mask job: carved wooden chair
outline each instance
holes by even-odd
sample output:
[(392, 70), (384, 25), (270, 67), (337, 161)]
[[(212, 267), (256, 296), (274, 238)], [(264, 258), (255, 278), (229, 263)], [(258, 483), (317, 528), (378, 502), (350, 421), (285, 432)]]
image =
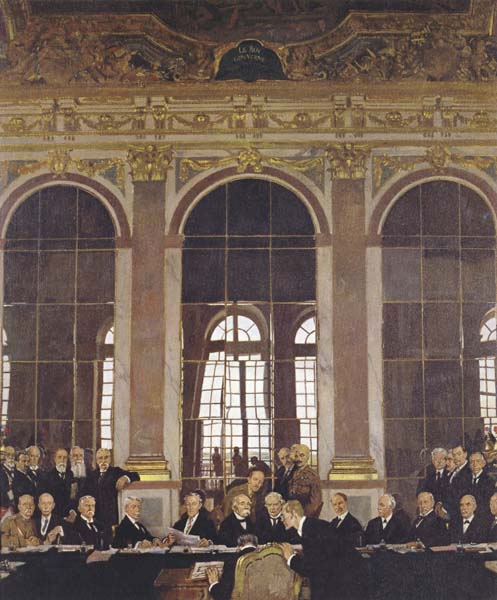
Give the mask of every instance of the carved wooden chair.
[(278, 545), (268, 545), (262, 548), (241, 557), (236, 564), (234, 587), (231, 600), (252, 600), (256, 599), (273, 600), (298, 600), (301, 584), (301, 577), (289, 568)]

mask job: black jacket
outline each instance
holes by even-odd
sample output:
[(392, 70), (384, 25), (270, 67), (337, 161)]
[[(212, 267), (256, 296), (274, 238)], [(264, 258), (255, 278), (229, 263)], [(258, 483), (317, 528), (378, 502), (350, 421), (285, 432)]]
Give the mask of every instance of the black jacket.
[(66, 469), (63, 479), (55, 467), (54, 467), (43, 476), (39, 483), (39, 494), (45, 493), (49, 493), (53, 496), (55, 503), (55, 507), (54, 512), (65, 517), (73, 506), (71, 502), (71, 486), (73, 482), (73, 475), (71, 469)]
[(346, 517), (345, 517), (338, 526), (338, 517), (336, 517), (331, 521), (329, 526), (336, 531), (337, 535), (342, 538), (349, 541), (354, 546), (359, 546), (363, 544), (364, 531), (360, 523), (351, 513), (347, 513)]
[(490, 517), (489, 499), (496, 491), (494, 480), (490, 477), (486, 471), (483, 471), (475, 484), (472, 477), (470, 485), (468, 489), (469, 494), (475, 497), (477, 504), (477, 513)]
[(430, 465), (427, 470), (426, 477), (417, 484), (416, 496), (422, 492), (429, 492), (434, 496), (435, 502), (444, 502), (447, 497), (447, 492), (449, 485), (449, 473), (445, 468), (442, 472), (441, 478), (437, 479), (437, 472), (433, 465)]
[(96, 511), (95, 516), (103, 525), (107, 532), (111, 531), (113, 525), (117, 525), (119, 521), (118, 512), (118, 493), (116, 489), (116, 483), (119, 478), (125, 475), (129, 478), (131, 482), (139, 480), (139, 473), (124, 470), (119, 467), (109, 466), (106, 472), (101, 475), (98, 468), (88, 474), (79, 496), (89, 495), (95, 498), (96, 502)]
[(493, 542), (497, 542), (497, 522), (493, 516), (489, 524), (487, 532), (487, 541), (491, 543)]
[(274, 526), (266, 508), (256, 521), (256, 534), (260, 545), (272, 542), (282, 543), (280, 542), (299, 543), (291, 539), (289, 532), (291, 530), (286, 530), (280, 517)]
[(465, 533), (463, 533), (463, 529), (464, 519), (460, 516), (451, 520), (449, 528), (450, 541), (457, 544), (457, 543), (461, 542), (465, 544), (470, 543), (483, 543), (487, 541), (489, 529), (490, 525), (488, 519), (482, 517), (475, 514)]
[(380, 543), (382, 539), (388, 544), (397, 544), (406, 542), (408, 531), (401, 520), (394, 513), (384, 530), (381, 517), (376, 517), (368, 522), (365, 533), (366, 539), (366, 543), (375, 545)]
[[(198, 516), (189, 534), (192, 535), (198, 535), (201, 539), (204, 538), (211, 541), (216, 545), (218, 537), (214, 523), (209, 517), (209, 513), (203, 506), (199, 512)], [(188, 519), (188, 515), (185, 513), (173, 526), (174, 529), (184, 532)]]
[(152, 542), (154, 538), (153, 537), (143, 524), (138, 522), (138, 527), (134, 525), (126, 514), (116, 529), (114, 538), (111, 545), (115, 548), (126, 548), (130, 543), (133, 548), (139, 542), (146, 540)]
[(425, 547), (442, 546), (449, 543), (449, 536), (445, 521), (438, 517), (435, 511), (431, 511), (426, 517), (419, 517), (414, 520), (408, 535), (408, 541), (415, 541), (419, 539), (424, 545)]
[(211, 597), (215, 600), (229, 600), (231, 597), (234, 585), (236, 565), (239, 558), (255, 550), (255, 547), (248, 547), (241, 550), (239, 554), (234, 556), (230, 556), (224, 563), (223, 572), (220, 581), (212, 586), (210, 593)]
[[(9, 471), (2, 465), (0, 465), (0, 505), (5, 508), (7, 508), (14, 505), (13, 486), (14, 470)], [(11, 497), (9, 497), (9, 490), (11, 493)]]
[(93, 528), (89, 527), (87, 522), (78, 514), (74, 522), (71, 527), (70, 533), (72, 538), (78, 540), (76, 543), (92, 545), (97, 549), (104, 549), (108, 547), (109, 543), (108, 537), (104, 530), (102, 523), (96, 520), (93, 521), (96, 531)]
[(245, 520), (246, 524), (246, 529), (244, 529), (235, 515), (235, 513), (230, 513), (223, 521), (220, 526), (218, 538), (219, 543), (231, 547), (236, 547), (238, 538), (242, 535), (250, 533), (255, 535), (255, 526), (249, 517)]
[(57, 526), (62, 526), (64, 534), (60, 539), (61, 544), (79, 544), (79, 538), (76, 538), (72, 533), (72, 526), (58, 515), (52, 512), (45, 535), (42, 536), (41, 531), (41, 526), (42, 516), (34, 517), (37, 534), (37, 537), (41, 539), (43, 543), (49, 543), (46, 536)]
[(15, 506), (17, 507), (19, 499), (23, 495), (27, 494), (33, 497), (36, 505), (37, 499), (37, 492), (36, 487), (31, 478), (28, 477), (28, 475), (16, 469), (14, 472), (13, 482), (12, 487), (14, 495)]
[(296, 465), (294, 464), (287, 473), (286, 468), (282, 465), (278, 468), (275, 474), (274, 491), (280, 493), (285, 500), (288, 500), (289, 494), (288, 485), (296, 469)]

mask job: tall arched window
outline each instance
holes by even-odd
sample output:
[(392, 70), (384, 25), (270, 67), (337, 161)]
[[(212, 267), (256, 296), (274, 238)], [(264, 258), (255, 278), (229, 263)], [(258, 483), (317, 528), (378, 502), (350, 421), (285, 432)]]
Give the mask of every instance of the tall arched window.
[(220, 321), (215, 327), (207, 345), (208, 357), (205, 364), (201, 392), (199, 417), (202, 421), (202, 461), (201, 474), (205, 476), (216, 476), (212, 457), (217, 447), (226, 467), (231, 470), (231, 475), (235, 476), (229, 454), (233, 447), (240, 447), (243, 456), (257, 456), (266, 461), (271, 461), (271, 414), (267, 355), (264, 358), (264, 345), (259, 328), (251, 318), (239, 312), (234, 312)]
[(494, 436), (497, 435), (497, 414), (496, 391), (496, 375), (497, 321), (495, 309), (493, 309), (485, 315), (480, 328), (481, 356), (478, 360), (479, 366), (480, 394), (480, 407), (485, 426), (485, 432), (490, 431)]
[(301, 443), (308, 445), (311, 450), (311, 466), (317, 466), (317, 404), (316, 381), (316, 320), (313, 316), (306, 319), (299, 327), (295, 336), (295, 370), (296, 404), (297, 416), (300, 423), (300, 437)]
[(1, 409), (0, 432), (1, 435), (6, 435), (7, 431), (8, 413), (10, 389), (10, 362), (9, 357), (8, 342), (6, 333), (3, 330), (3, 335), (2, 344), (3, 348), (2, 359), (2, 400)]
[(414, 498), (418, 475), (424, 466), (420, 453), (423, 448), (446, 447), (454, 444), (482, 439), (484, 423), (481, 415), (479, 359), (481, 355), (480, 333), (482, 317), (496, 305), (495, 266), (495, 231), (493, 215), (485, 201), (474, 191), (457, 182), (441, 180), (424, 183), (408, 191), (398, 199), (388, 214), (383, 227), (383, 364), (386, 471), (389, 490), (401, 492), (404, 498)]
[(97, 439), (96, 446), (112, 449), (113, 445), (113, 405), (114, 383), (114, 327), (106, 325), (104, 329), (105, 336), (99, 350), (99, 358), (96, 362), (97, 374), (99, 390), (97, 401), (100, 407), (100, 424), (99, 439)]
[(308, 423), (309, 415), (300, 420), (304, 406), (297, 406), (295, 358), (308, 356), (296, 352), (294, 324), (301, 322), (303, 314), (315, 311), (315, 235), (313, 223), (303, 202), (287, 189), (269, 181), (248, 178), (225, 184), (208, 193), (192, 210), (185, 224), (182, 259), (182, 322), (183, 344), (182, 426), (183, 430), (182, 475), (186, 487), (210, 486), (215, 475), (217, 490), (221, 487), (221, 478), (227, 483), (234, 477), (246, 473), (251, 457), (271, 467), (277, 449), (301, 441), (301, 429), (307, 442), (316, 433)]
[[(68, 447), (74, 444), (91, 449), (95, 441), (95, 428), (100, 418), (95, 400), (98, 383), (95, 378), (95, 362), (98, 358), (97, 338), (103, 324), (114, 319), (114, 292), (115, 232), (111, 217), (101, 202), (89, 193), (76, 187), (56, 185), (39, 190), (21, 203), (14, 213), (7, 229), (4, 257), (4, 298), (3, 325), (8, 341), (8, 359), (10, 363), (10, 386), (7, 416), (8, 442), (21, 447), (36, 443), (49, 449), (60, 446)], [(4, 358), (4, 373), (8, 364)]]

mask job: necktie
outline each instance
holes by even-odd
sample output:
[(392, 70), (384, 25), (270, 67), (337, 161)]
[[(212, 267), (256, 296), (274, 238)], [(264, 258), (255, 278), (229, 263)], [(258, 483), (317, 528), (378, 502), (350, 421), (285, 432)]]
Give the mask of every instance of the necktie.
[(496, 527), (497, 525), (497, 517), (496, 517), (493, 522), (491, 528), (492, 529)]
[(193, 524), (193, 519), (191, 518), (189, 518), (186, 525), (184, 532), (185, 535), (188, 535), (190, 532), (192, 528)]
[(42, 520), (41, 535), (44, 537), (46, 535), (48, 527), (49, 521), (48, 519), (44, 518)]
[(419, 518), (418, 516), (418, 522), (417, 520), (416, 527), (417, 527), (421, 524), (424, 518), (425, 517), (420, 516)]
[(473, 485), (477, 485), (478, 479), (478, 477), (473, 477)]
[(440, 473), (441, 472), (437, 471), (436, 476), (436, 480), (439, 481), (440, 479)]
[(278, 523), (278, 519), (271, 518), (273, 519), (271, 519), (272, 523), (272, 526), (275, 527)]
[(470, 522), (469, 520), (465, 520), (463, 524), (463, 533), (467, 533), (466, 532), (470, 524)]
[(337, 528), (341, 525), (342, 521), (342, 520), (339, 516), (337, 519), (336, 528)]

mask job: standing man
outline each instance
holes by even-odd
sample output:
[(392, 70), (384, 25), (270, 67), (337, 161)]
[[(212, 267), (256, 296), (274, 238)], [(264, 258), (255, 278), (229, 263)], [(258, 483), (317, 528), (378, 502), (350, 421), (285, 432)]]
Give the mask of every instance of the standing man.
[(15, 460), (16, 454), (14, 446), (6, 446), (4, 452), (4, 460), (0, 467), (0, 503), (3, 515), (9, 508), (13, 508), (15, 504), (14, 498), (13, 483), (15, 468)]
[(296, 469), (296, 465), (292, 459), (290, 449), (286, 447), (284, 447), (279, 450), (277, 455), (280, 462), (281, 463), (275, 474), (275, 478), (274, 491), (280, 493), (282, 497), (286, 500), (288, 499), (288, 486), (293, 474)]
[(14, 500), (17, 505), (19, 498), (23, 495), (31, 495), (36, 501), (37, 497), (36, 492), (36, 488), (31, 479), (27, 476), (28, 466), (28, 456), (26, 451), (22, 450), (16, 453), (16, 466), (14, 472), (12, 487), (14, 494)]
[(330, 523), (330, 527), (335, 530), (338, 536), (348, 541), (354, 546), (362, 546), (362, 537), (364, 532), (361, 524), (348, 510), (348, 500), (347, 495), (341, 492), (336, 492), (331, 499), (331, 503), (336, 516)]
[(308, 446), (299, 443), (295, 448), (294, 460), (296, 465), (296, 469), (289, 482), (288, 490), (289, 499), (299, 501), (303, 508), (306, 516), (319, 517), (323, 503), (322, 498), (321, 485), (319, 477), (309, 466), (310, 450)]
[(11, 546), (16, 548), (30, 546), (36, 546), (40, 545), (40, 540), (37, 535), (36, 526), (32, 517), (35, 509), (35, 505), (33, 497), (28, 495), (24, 495), (19, 498), (18, 508), (19, 512), (15, 515), (6, 518), (1, 524), (1, 544), (3, 548)]
[(231, 488), (224, 498), (223, 505), (223, 512), (225, 517), (229, 515), (231, 511), (234, 498), (238, 495), (243, 494), (248, 496), (251, 501), (251, 516), (254, 523), (259, 515), (261, 514), (264, 506), (264, 496), (263, 487), (265, 480), (264, 472), (256, 468), (249, 471), (246, 483)]
[(39, 447), (35, 445), (31, 445), (26, 449), (28, 457), (28, 469), (26, 474), (30, 478), (34, 485), (36, 490), (37, 496), (39, 495), (40, 482), (44, 474), (44, 470), (40, 466), (41, 453)]
[(70, 451), (70, 466), (73, 476), (73, 488), (71, 492), (71, 500), (75, 500), (80, 496), (86, 480), (87, 475), (86, 466), (84, 458), (84, 450), (78, 446), (73, 446)]
[(63, 448), (58, 448), (55, 452), (54, 457), (55, 467), (46, 473), (41, 482), (40, 492), (47, 492), (54, 498), (56, 507), (55, 512), (64, 518), (68, 513), (71, 507), (71, 488), (73, 481), (72, 471), (68, 467), (68, 452)]
[(394, 513), (396, 502), (393, 496), (389, 494), (383, 494), (378, 501), (378, 517), (374, 518), (368, 522), (365, 534), (367, 544), (374, 545), (380, 544), (382, 540), (389, 544), (395, 544), (404, 543), (407, 538), (407, 531), (402, 522)]
[(469, 493), (471, 486), (472, 476), (469, 464), (467, 459), (468, 455), (467, 450), (460, 444), (452, 448), (452, 454), (454, 461), (455, 467), (454, 471), (450, 474), (447, 494), (444, 506), (449, 514), (449, 518), (458, 517), (459, 513), (459, 503), (462, 496)]
[(489, 506), (490, 498), (495, 491), (495, 484), (494, 480), (490, 478), (486, 469), (486, 462), (485, 458), (481, 452), (473, 452), (470, 456), (469, 461), (472, 477), (469, 489), (469, 494), (475, 498), (478, 508), (478, 512), (487, 517), (490, 517)]
[(111, 451), (106, 448), (99, 448), (96, 453), (97, 468), (87, 475), (83, 488), (83, 494), (87, 496), (92, 496), (96, 501), (96, 516), (97, 520), (101, 521), (105, 530), (106, 534), (111, 535), (112, 525), (117, 525), (119, 521), (118, 516), (118, 492), (122, 490), (133, 481), (138, 481), (140, 478), (138, 472), (126, 471), (119, 467), (111, 466)]
[(447, 460), (447, 450), (439, 447), (440, 448), (434, 448), (431, 453), (431, 460), (432, 464), (427, 468), (426, 477), (418, 483), (416, 494), (418, 497), (421, 492), (430, 492), (434, 497), (436, 502), (443, 502), (445, 495), (445, 490), (449, 483), (449, 473), (446, 468)]
[(223, 521), (220, 526), (218, 539), (220, 544), (223, 544), (229, 547), (236, 547), (238, 538), (242, 535), (247, 534), (255, 534), (255, 524), (250, 520), (251, 506), (251, 499), (245, 494), (239, 494), (233, 498), (232, 507), (232, 511)]

